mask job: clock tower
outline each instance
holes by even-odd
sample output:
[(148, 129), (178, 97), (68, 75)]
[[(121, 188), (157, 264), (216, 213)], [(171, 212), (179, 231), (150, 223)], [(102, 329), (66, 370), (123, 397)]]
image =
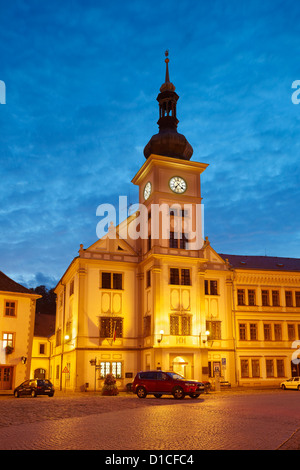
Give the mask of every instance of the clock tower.
[[(160, 92), (157, 97), (159, 105), (159, 119), (157, 123), (159, 127), (159, 132), (153, 136), (144, 148), (144, 153), (146, 161), (132, 180), (133, 183), (139, 186), (139, 203), (147, 207), (149, 220), (148, 240), (142, 244), (142, 253), (146, 253), (150, 248), (156, 252), (163, 248), (163, 252), (168, 248), (181, 250), (188, 248), (187, 239), (195, 241), (195, 237), (188, 236), (188, 231), (195, 235), (197, 230), (201, 229), (201, 191), (200, 174), (209, 166), (204, 163), (190, 161), (194, 150), (184, 135), (177, 132), (178, 121), (176, 108), (179, 97), (175, 91), (175, 86), (170, 82), (169, 73), (169, 64), (168, 51), (166, 51), (166, 68), (165, 81), (160, 88)], [(160, 210), (159, 229), (155, 230), (155, 236), (153, 236), (154, 222), (153, 214), (157, 215)], [(196, 252), (200, 249), (199, 240), (197, 244), (193, 243), (188, 247), (196, 248), (194, 256), (199, 256)], [(162, 230), (162, 223), (167, 221), (170, 225), (169, 230)]]

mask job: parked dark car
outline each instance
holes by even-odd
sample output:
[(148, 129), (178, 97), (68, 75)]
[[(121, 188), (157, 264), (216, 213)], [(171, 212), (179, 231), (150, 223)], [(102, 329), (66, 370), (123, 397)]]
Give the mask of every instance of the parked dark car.
[(193, 398), (198, 398), (200, 394), (204, 392), (205, 388), (203, 383), (193, 380), (188, 380), (176, 373), (172, 372), (156, 371), (142, 371), (137, 374), (133, 382), (133, 392), (136, 393), (139, 398), (145, 398), (149, 394), (153, 394), (156, 398), (160, 398), (163, 395), (168, 394), (172, 395), (177, 399), (183, 399), (186, 394)]
[(53, 385), (49, 380), (39, 379), (35, 379), (33, 380), (28, 380), (24, 382), (14, 389), (14, 397), (18, 397), (22, 395), (30, 395), (31, 397), (35, 397), (38, 395), (47, 395), (52, 398), (54, 394), (54, 389)]

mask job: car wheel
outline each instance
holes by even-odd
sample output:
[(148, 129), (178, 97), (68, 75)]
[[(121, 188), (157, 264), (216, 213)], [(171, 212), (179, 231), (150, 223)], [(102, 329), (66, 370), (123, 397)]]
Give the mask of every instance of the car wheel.
[(297, 390), (300, 391), (300, 385), (298, 385)]
[(52, 397), (54, 396), (54, 393), (52, 393), (47, 396)]
[(34, 390), (31, 391), (31, 396), (32, 398), (36, 397), (36, 391)]
[(283, 384), (281, 388), (284, 390), (286, 390), (286, 386)]
[(191, 398), (196, 399), (198, 398), (200, 394), (196, 393), (193, 393), (189, 395)]
[(175, 399), (183, 399), (185, 396), (185, 394), (182, 388), (180, 387), (176, 387), (173, 391), (173, 395)]
[(14, 396), (17, 398), (20, 396), (18, 391), (17, 390), (14, 392)]
[(155, 398), (159, 398), (157, 399), (161, 398), (162, 394), (160, 394), (156, 393), (155, 395), (154, 393)]
[(147, 394), (146, 389), (143, 387), (138, 387), (136, 393), (139, 398), (146, 398)]

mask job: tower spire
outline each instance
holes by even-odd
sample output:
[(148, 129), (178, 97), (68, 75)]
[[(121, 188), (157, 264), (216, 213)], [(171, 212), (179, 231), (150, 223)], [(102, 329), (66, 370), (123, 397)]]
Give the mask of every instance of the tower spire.
[(192, 157), (193, 150), (191, 146), (183, 135), (177, 132), (177, 126), (179, 122), (177, 118), (177, 113), (176, 108), (179, 97), (175, 90), (174, 84), (170, 82), (169, 71), (169, 51), (166, 49), (165, 54), (166, 71), (165, 78), (165, 82), (161, 85), (157, 100), (159, 104), (159, 119), (157, 123), (159, 127), (159, 133), (152, 137), (144, 149), (144, 154), (147, 159), (151, 153), (182, 159), (188, 160)]

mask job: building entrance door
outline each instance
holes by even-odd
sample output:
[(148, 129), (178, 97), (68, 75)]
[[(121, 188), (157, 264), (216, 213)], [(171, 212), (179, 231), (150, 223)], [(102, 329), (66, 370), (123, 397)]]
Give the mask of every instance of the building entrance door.
[(4, 366), (0, 366), (0, 390), (10, 390), (13, 388), (12, 387), (13, 367)]
[(190, 357), (185, 357), (177, 356), (172, 360), (171, 365), (171, 367), (172, 371), (177, 373), (187, 379), (192, 379), (192, 361)]

